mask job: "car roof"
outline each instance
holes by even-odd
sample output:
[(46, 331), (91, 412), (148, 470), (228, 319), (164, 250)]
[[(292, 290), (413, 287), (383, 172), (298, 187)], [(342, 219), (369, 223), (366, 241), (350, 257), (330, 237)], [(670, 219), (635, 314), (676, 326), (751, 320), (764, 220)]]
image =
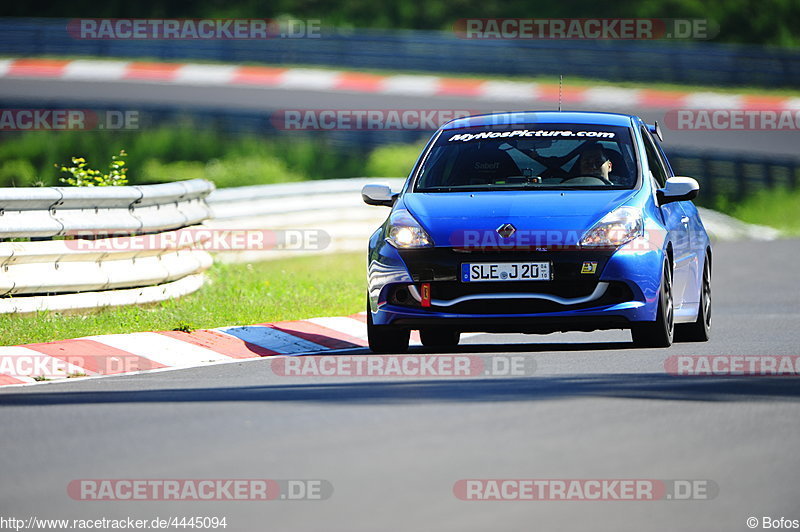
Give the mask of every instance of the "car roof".
[(535, 124), (578, 124), (601, 125), (629, 127), (638, 118), (633, 115), (599, 112), (529, 111), (515, 112), (493, 113), (455, 119), (445, 124), (442, 129), (446, 130), (507, 124), (508, 125)]

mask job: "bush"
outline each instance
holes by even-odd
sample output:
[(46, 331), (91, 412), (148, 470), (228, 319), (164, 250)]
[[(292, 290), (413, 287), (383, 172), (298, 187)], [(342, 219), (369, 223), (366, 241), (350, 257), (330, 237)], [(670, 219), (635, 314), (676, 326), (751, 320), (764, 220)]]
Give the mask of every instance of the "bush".
[(124, 159), (127, 155), (124, 150), (120, 150), (118, 155), (112, 156), (112, 160), (109, 165), (109, 169), (108, 173), (104, 173), (99, 170), (93, 169), (89, 167), (87, 161), (81, 157), (72, 157), (73, 166), (68, 167), (66, 166), (54, 165), (58, 168), (60, 166), (61, 172), (69, 174), (69, 177), (61, 177), (60, 181), (65, 184), (82, 187), (115, 186), (125, 186), (128, 182), (126, 175), (127, 171)]
[(365, 170), (365, 177), (406, 177), (410, 172), (415, 162), (424, 146), (424, 144), (403, 144), (401, 145), (389, 145), (376, 148), (369, 155)]
[(158, 159), (149, 159), (143, 164), (139, 170), (135, 172), (134, 178), (138, 182), (143, 182), (154, 183), (179, 181), (197, 178), (201, 177), (205, 177), (205, 163), (198, 161), (186, 161), (164, 162)]
[(4, 161), (0, 165), (0, 186), (16, 186), (20, 187), (33, 186), (37, 183), (37, 173), (35, 168), (29, 161), (22, 159), (12, 159)]
[(291, 171), (282, 160), (270, 156), (251, 156), (238, 158), (213, 159), (206, 163), (198, 161), (180, 161), (165, 163), (156, 159), (150, 159), (143, 165), (140, 177), (142, 181), (153, 182), (161, 182), (176, 181), (197, 178), (203, 178), (213, 181), (218, 188), (250, 185), (255, 184), (268, 184), (303, 180), (303, 176)]
[[(366, 149), (337, 145), (324, 135), (305, 136), (295, 135), (229, 135), (210, 128), (195, 127), (189, 123), (174, 125), (135, 131), (37, 131), (18, 133), (0, 133), (0, 161), (5, 161), (0, 169), (0, 186), (29, 186), (36, 180), (47, 186), (59, 185), (59, 170), (52, 165), (78, 157), (91, 161), (105, 160), (109, 153), (117, 153), (124, 145), (130, 153), (126, 160), (131, 184), (141, 184), (206, 176), (206, 172), (213, 173), (225, 186), (248, 185), (305, 179), (343, 178), (363, 175)], [(210, 160), (219, 160), (219, 165), (205, 168)]]

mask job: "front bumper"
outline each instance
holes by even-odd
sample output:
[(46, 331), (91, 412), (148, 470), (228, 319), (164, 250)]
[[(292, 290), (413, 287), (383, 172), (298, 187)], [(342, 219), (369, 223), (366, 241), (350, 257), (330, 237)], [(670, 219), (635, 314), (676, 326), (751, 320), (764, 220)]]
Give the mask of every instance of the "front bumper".
[[(503, 332), (541, 332), (629, 328), (632, 321), (654, 321), (664, 255), (660, 249), (632, 250), (625, 248), (614, 250), (565, 249), (551, 250), (468, 251), (449, 248), (434, 248), (400, 251), (387, 244), (376, 243), (370, 254), (368, 281), (373, 323), (413, 329), (424, 327), (443, 327), (466, 331)], [(547, 261), (552, 264), (553, 279), (549, 281), (483, 282), (463, 283), (459, 278), (461, 263)], [(418, 292), (424, 282), (429, 285), (431, 297), (430, 306), (423, 306)], [(584, 273), (584, 263), (597, 263), (594, 273)]]

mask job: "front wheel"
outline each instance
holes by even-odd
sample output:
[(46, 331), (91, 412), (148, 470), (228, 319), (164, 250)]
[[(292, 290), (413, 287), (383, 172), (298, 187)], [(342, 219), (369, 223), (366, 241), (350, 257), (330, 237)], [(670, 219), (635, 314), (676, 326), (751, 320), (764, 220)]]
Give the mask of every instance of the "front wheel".
[(659, 294), (657, 316), (655, 322), (640, 322), (634, 323), (631, 332), (633, 343), (638, 347), (668, 347), (672, 344), (675, 328), (672, 289), (672, 277), (669, 262), (665, 260)]
[(400, 329), (389, 326), (378, 326), (373, 324), (371, 309), (368, 301), (367, 306), (367, 329), (368, 343), (370, 350), (376, 353), (404, 353), (408, 350), (408, 346), (410, 338), (410, 330), (406, 329)]
[(710, 339), (711, 323), (711, 268), (708, 255), (706, 256), (703, 274), (698, 315), (695, 323), (678, 325), (676, 329), (676, 340), (683, 342), (705, 342)]

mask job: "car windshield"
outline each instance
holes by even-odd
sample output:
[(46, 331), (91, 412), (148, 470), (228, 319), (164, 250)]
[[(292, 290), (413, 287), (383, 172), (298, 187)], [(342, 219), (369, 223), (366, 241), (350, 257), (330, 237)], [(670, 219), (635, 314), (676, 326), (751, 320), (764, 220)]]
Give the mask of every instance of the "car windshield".
[(519, 189), (631, 189), (637, 185), (637, 169), (630, 129), (623, 127), (576, 124), (492, 126), (443, 131), (417, 171), (415, 192), (483, 191)]

